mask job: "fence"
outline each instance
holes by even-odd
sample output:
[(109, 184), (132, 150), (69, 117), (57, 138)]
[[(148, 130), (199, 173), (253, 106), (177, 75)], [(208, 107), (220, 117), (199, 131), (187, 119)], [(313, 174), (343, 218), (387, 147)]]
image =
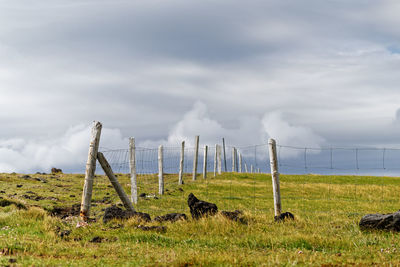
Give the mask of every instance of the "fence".
[[(152, 210), (159, 208), (160, 212), (187, 212), (186, 198), (188, 194), (179, 183), (179, 171), (183, 172), (182, 179), (187, 191), (195, 186), (202, 189), (198, 197), (217, 204), (223, 209), (240, 209), (254, 213), (273, 213), (274, 209), (272, 182), (264, 173), (270, 173), (270, 162), (268, 144), (262, 144), (242, 147), (226, 146), (224, 141), (223, 144), (197, 147), (183, 147), (183, 164), (181, 165), (182, 146), (164, 146), (162, 150), (162, 160), (163, 190), (160, 189), (159, 158), (159, 148), (135, 147), (137, 186), (137, 199), (135, 207), (145, 212), (152, 206)], [(351, 203), (351, 214), (358, 214), (368, 210), (372, 203), (381, 202), (380, 209), (394, 210), (398, 204), (397, 194), (400, 184), (396, 178), (369, 178), (355, 175), (389, 176), (399, 174), (400, 149), (392, 148), (343, 148), (339, 147), (315, 148), (287, 146), (278, 143), (277, 147), (278, 171), (284, 174), (281, 178), (281, 187), (283, 209), (305, 216), (340, 213), (340, 206)], [(106, 157), (121, 183), (126, 186), (131, 186), (130, 149), (114, 149), (100, 148), (99, 150)], [(162, 198), (172, 194), (179, 197), (169, 203), (160, 202), (155, 208), (154, 202), (145, 200), (156, 198)], [(193, 182), (193, 173), (196, 151), (198, 151), (197, 180)], [(244, 173), (240, 177), (225, 174), (218, 178), (218, 169), (225, 173), (234, 172)], [(99, 185), (107, 182), (105, 176), (96, 180)], [(102, 174), (101, 168), (96, 168), (98, 174)], [(378, 199), (372, 196), (379, 195)], [(207, 177), (203, 179), (204, 172)], [(312, 174), (324, 174), (319, 176)]]

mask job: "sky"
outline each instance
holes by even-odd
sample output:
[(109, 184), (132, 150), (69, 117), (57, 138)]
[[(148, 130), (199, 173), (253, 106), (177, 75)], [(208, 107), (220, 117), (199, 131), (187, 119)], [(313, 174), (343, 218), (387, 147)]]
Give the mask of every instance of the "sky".
[(400, 26), (400, 1), (346, 0), (213, 1), (161, 0), (136, 1), (68, 0), (18, 1), (0, 0), (0, 172), (24, 172), (47, 171), (54, 166), (73, 171), (85, 165), (91, 126), (94, 119), (103, 123), (101, 147), (126, 149), (129, 137), (134, 136), (139, 146), (155, 147), (161, 144), (176, 146), (183, 140), (193, 146), (194, 135), (199, 135), (202, 144), (215, 144), (225, 137), (229, 145), (265, 144), (269, 137), (275, 138), (279, 144), (303, 147), (400, 147)]

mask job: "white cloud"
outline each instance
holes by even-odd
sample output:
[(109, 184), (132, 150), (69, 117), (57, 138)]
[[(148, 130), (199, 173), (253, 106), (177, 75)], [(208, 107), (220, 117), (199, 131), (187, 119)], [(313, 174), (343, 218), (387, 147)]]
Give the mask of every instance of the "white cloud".
[[(0, 172), (21, 172), (30, 173), (39, 171), (42, 172), (47, 172), (53, 167), (57, 167), (68, 171), (77, 172), (75, 171), (83, 172), (86, 164), (88, 150), (90, 137), (90, 126), (86, 125), (78, 125), (68, 129), (65, 134), (57, 138), (46, 140), (28, 140), (18, 139), (0, 140)], [(122, 137), (120, 130), (116, 129), (111, 129), (104, 127), (102, 131), (100, 146), (104, 148), (119, 148), (128, 146), (128, 139)]]

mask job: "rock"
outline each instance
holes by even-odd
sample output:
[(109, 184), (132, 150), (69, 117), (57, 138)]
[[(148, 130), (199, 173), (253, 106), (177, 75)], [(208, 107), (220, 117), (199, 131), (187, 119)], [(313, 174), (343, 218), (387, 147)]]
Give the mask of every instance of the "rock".
[(146, 197), (146, 193), (141, 193), (139, 196), (139, 197), (144, 198)]
[(98, 237), (100, 236), (96, 236), (92, 238), (89, 242), (96, 243), (101, 243), (103, 239), (104, 238)]
[(20, 188), (24, 185), (19, 184), (15, 186), (18, 188)]
[(211, 203), (197, 199), (194, 195), (193, 193), (190, 193), (188, 197), (188, 204), (193, 219), (198, 219), (204, 216), (206, 216), (215, 215), (218, 211), (216, 204)]
[(54, 168), (51, 169), (51, 173), (54, 174), (61, 173), (62, 175), (62, 170), (57, 168), (52, 167)]
[(151, 231), (151, 230), (159, 232), (166, 232), (166, 227), (164, 226), (151, 226), (139, 225), (138, 224), (137, 229), (140, 229), (146, 231)]
[(28, 175), (21, 175), (23, 176), (19, 176), (19, 178), (25, 179), (29, 179), (32, 177)]
[(179, 220), (187, 220), (187, 218), (186, 214), (180, 213), (171, 213), (162, 216), (158, 216), (154, 218), (154, 221), (161, 222), (169, 221), (171, 222), (175, 222)]
[(5, 194), (6, 192), (2, 190), (1, 192), (0, 190), (0, 193)]
[(368, 214), (362, 217), (359, 223), (359, 227), (362, 229), (371, 229), (386, 230), (399, 232), (400, 230), (400, 210), (396, 212), (389, 214)]
[(71, 232), (70, 230), (64, 230), (60, 232), (59, 235), (62, 239), (63, 238), (68, 236), (72, 233)]
[(90, 225), (86, 222), (84, 221), (78, 221), (76, 225), (76, 228), (86, 227)]
[(137, 217), (140, 221), (141, 220), (148, 222), (152, 220), (149, 214), (145, 213), (128, 211), (120, 208), (115, 205), (112, 205), (112, 206), (105, 209), (105, 212), (103, 218), (103, 223), (107, 223), (109, 221), (113, 219), (128, 219), (133, 217)]
[(5, 207), (7, 206), (14, 205), (19, 209), (25, 209), (25, 210), (27, 209), (26, 206), (21, 203), (19, 203), (17, 202), (4, 199), (1, 199), (0, 202), (0, 207)]
[(294, 220), (294, 216), (293, 214), (289, 212), (284, 212), (286, 213), (282, 213), (278, 216), (275, 216), (274, 219), (276, 222), (285, 221), (287, 219), (289, 219)]
[(243, 212), (239, 210), (236, 210), (232, 212), (230, 211), (221, 211), (221, 214), (225, 217), (231, 220), (242, 223), (243, 224), (247, 224), (247, 220), (246, 219), (243, 215)]

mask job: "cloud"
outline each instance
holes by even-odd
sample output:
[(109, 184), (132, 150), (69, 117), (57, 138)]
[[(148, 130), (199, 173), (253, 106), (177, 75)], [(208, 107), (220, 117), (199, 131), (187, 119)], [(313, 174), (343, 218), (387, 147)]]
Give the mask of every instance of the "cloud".
[[(274, 138), (281, 145), (320, 148), (325, 141), (322, 137), (317, 134), (310, 128), (304, 126), (294, 125), (285, 120), (282, 113), (277, 111), (264, 114), (261, 119), (256, 116), (250, 117), (244, 117), (239, 119), (239, 126), (235, 128), (225, 128), (216, 120), (210, 116), (207, 105), (201, 102), (196, 102), (193, 106), (191, 110), (184, 114), (182, 119), (173, 126), (166, 139), (156, 140), (147, 140), (141, 143), (141, 146), (146, 146), (155, 147), (161, 144), (168, 146), (179, 146), (181, 141), (185, 141), (187, 147), (194, 147), (194, 137), (199, 134), (201, 143), (209, 145), (217, 144), (221, 144), (223, 136), (228, 146), (243, 147), (250, 145), (267, 144), (268, 138)], [(296, 156), (298, 151), (295, 150), (290, 153), (283, 153), (282, 157), (291, 156)], [(243, 153), (250, 154), (255, 152), (247, 148), (243, 148)]]
[[(53, 167), (61, 168), (65, 171), (70, 172), (78, 172), (83, 173), (85, 169), (90, 137), (90, 126), (82, 124), (69, 128), (64, 135), (53, 139), (45, 140), (4, 139), (0, 141), (0, 172), (20, 172), (31, 173), (39, 171), (42, 172), (47, 172)], [(101, 147), (119, 148), (128, 146), (128, 139), (122, 137), (121, 131), (117, 129), (103, 128), (100, 143)]]

